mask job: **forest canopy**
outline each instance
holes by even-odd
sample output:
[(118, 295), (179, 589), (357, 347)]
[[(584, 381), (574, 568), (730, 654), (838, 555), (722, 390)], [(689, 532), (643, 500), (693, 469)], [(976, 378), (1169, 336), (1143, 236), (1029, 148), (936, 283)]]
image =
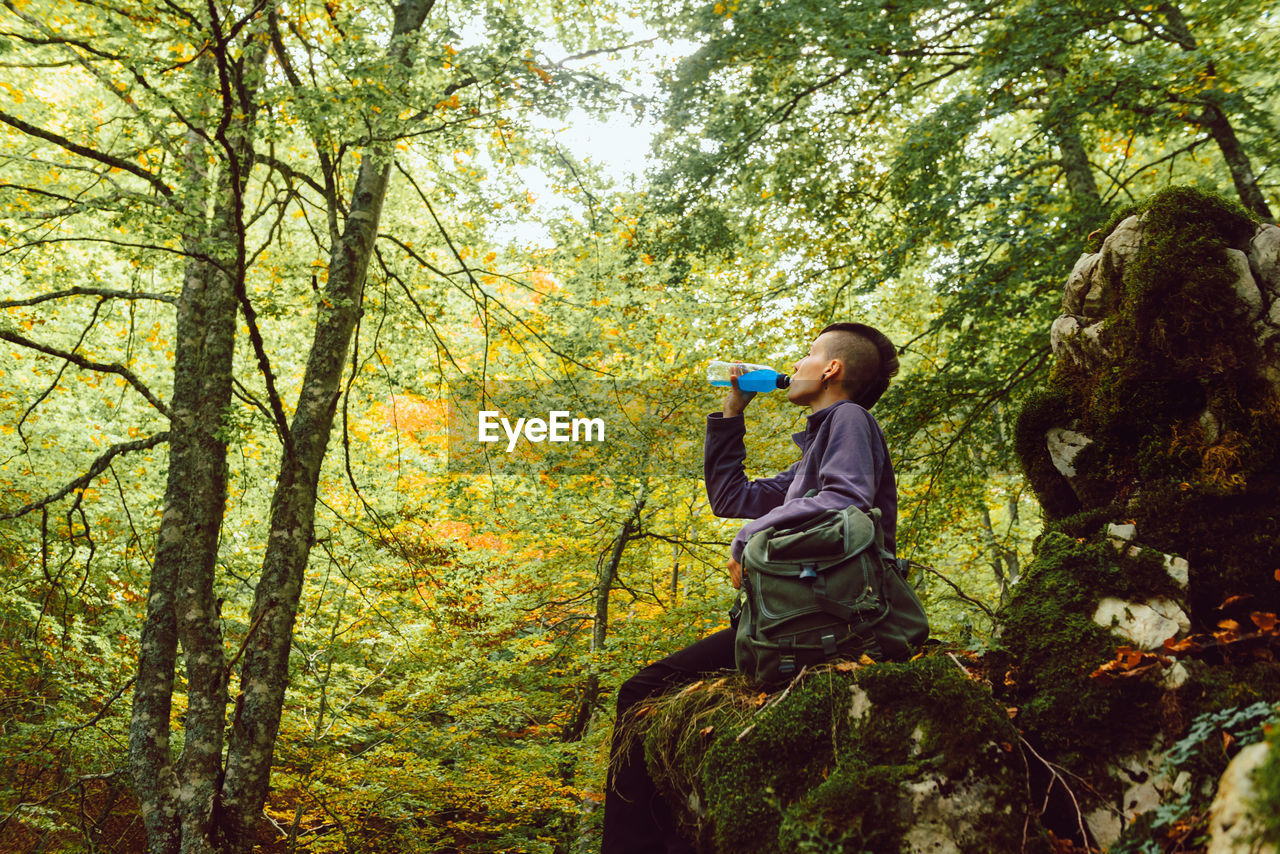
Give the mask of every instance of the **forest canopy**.
[[(940, 640), (983, 648), (1028, 558), (1041, 513), (1013, 454), (1013, 418), (1050, 370), (1049, 329), (1074, 262), (1116, 212), (1172, 184), (1227, 194), (1261, 222), (1279, 210), (1280, 28), (1265, 2), (892, 2), (436, 3), (6, 0), (0, 14), (0, 851), (571, 851), (595, 846), (616, 686), (637, 668), (723, 625), (733, 596), (724, 571), (735, 522), (713, 518), (700, 477), (703, 418), (720, 405), (704, 365), (728, 357), (788, 369), (827, 323), (855, 319), (881, 328), (901, 349), (902, 372), (875, 409), (894, 457), (900, 498), (899, 547)], [(803, 412), (762, 394), (750, 412), (748, 471), (768, 476), (790, 465)], [(656, 126), (647, 172), (625, 177), (566, 142), (588, 121), (629, 137)], [(554, 442), (533, 435), (595, 428), (602, 441)], [(473, 441), (486, 411), (493, 415), (493, 442)]]

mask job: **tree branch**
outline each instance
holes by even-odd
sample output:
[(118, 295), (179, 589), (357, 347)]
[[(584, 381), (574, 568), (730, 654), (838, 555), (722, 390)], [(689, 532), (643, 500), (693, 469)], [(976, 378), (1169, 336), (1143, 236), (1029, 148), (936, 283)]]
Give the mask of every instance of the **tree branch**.
[(115, 457), (128, 452), (150, 449), (167, 441), (170, 435), (168, 431), (163, 431), (146, 438), (113, 446), (93, 461), (87, 473), (64, 486), (56, 492), (7, 513), (0, 514), (0, 522), (18, 518), (36, 510), (41, 509), (60, 500), (75, 491), (84, 488), (95, 478), (106, 470)]
[(69, 289), (45, 294), (25, 299), (11, 300), (0, 300), (0, 309), (34, 305), (56, 299), (82, 295), (89, 296), (97, 296), (105, 298), (154, 300), (176, 305), (178, 298), (172, 295), (143, 292), (133, 292), (120, 290), (82, 287), (78, 286)]
[(935, 568), (911, 560), (910, 565), (927, 571), (939, 578), (952, 588), (958, 598), (979, 608), (992, 620), (997, 619), (994, 611), (986, 604), (964, 593), (960, 587)]
[(78, 154), (112, 168), (128, 172), (143, 179), (166, 197), (171, 198), (173, 194), (172, 190), (155, 175), (139, 166), (106, 153), (80, 145), (60, 135), (28, 123), (0, 109), (0, 121), (26, 134), (52, 143), (73, 153)]
[(167, 418), (172, 418), (172, 414), (164, 403), (150, 391), (132, 371), (120, 364), (95, 362), (71, 352), (44, 345), (8, 330), (0, 329), (0, 340), (6, 340), (14, 344), (65, 360), (82, 368), (99, 372), (116, 374), (122, 377), (131, 385), (154, 407)]

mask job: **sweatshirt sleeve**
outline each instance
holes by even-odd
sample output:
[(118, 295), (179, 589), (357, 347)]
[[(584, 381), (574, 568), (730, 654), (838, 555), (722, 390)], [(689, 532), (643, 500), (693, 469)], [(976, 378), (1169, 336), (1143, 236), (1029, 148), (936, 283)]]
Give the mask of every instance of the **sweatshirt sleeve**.
[(859, 406), (844, 405), (832, 414), (829, 434), (818, 465), (818, 493), (808, 497), (798, 497), (777, 506), (743, 526), (732, 543), (731, 556), (740, 561), (747, 540), (756, 532), (770, 527), (785, 528), (802, 523), (827, 510), (844, 508), (852, 504), (862, 510), (870, 511), (873, 505), (877, 487), (886, 462), (886, 450), (867, 412)]
[(755, 518), (780, 506), (794, 477), (797, 464), (774, 477), (752, 480), (745, 475), (745, 421), (742, 415), (726, 419), (720, 412), (708, 415), (704, 455), (704, 480), (712, 512), (718, 517)]

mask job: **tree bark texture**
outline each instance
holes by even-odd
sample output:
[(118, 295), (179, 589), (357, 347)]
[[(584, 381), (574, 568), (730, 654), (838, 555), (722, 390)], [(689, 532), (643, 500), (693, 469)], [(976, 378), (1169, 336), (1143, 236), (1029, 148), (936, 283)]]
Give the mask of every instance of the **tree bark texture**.
[[(391, 157), (389, 145), (379, 142), (366, 152), (359, 171), (342, 235), (331, 251), (328, 281), (320, 301), (314, 337), (297, 405), (289, 430), (292, 452), (284, 454), (273, 497), (268, 542), (251, 616), (254, 634), (245, 647), (221, 793), (219, 822), (224, 852), (249, 852), (267, 792), (273, 752), (282, 712), (294, 623), (313, 537), (318, 482), (339, 398), (346, 358), (360, 317), (364, 283), (389, 180)], [(403, 0), (396, 6), (394, 32), (387, 52), (390, 59), (408, 68), (412, 64), (409, 35), (421, 28), (434, 0)]]
[[(1059, 146), (1060, 164), (1063, 168), (1073, 205), (1082, 212), (1095, 214), (1102, 210), (1102, 201), (1081, 134), (1078, 112), (1061, 97), (1054, 97), (1045, 115), (1045, 125)], [(1060, 87), (1065, 78), (1064, 69), (1047, 65), (1045, 72), (1047, 78), (1055, 87)]]
[[(237, 312), (237, 277), (243, 279), (243, 239), (239, 206), (252, 158), (252, 114), (227, 125), (225, 158), (239, 165), (209, 174), (211, 127), (237, 107), (215, 95), (220, 87), (214, 58), (207, 53), (197, 65), (198, 81), (211, 90), (198, 127), (188, 130), (183, 170), (182, 212), (187, 221), (183, 245), (188, 258), (178, 304), (166, 497), (148, 591), (147, 613), (142, 630), (130, 734), (130, 764), (153, 854), (211, 850), (213, 808), (221, 769), (227, 689), (220, 616), (213, 586), (219, 537), (227, 499), (226, 444), (219, 431), (230, 401)], [(179, 642), (183, 651), (188, 699), (182, 753), (175, 766), (172, 757), (170, 720)], [(259, 74), (264, 51), (251, 44), (239, 71), (251, 78)], [(251, 89), (255, 82), (243, 79), (238, 83)]]

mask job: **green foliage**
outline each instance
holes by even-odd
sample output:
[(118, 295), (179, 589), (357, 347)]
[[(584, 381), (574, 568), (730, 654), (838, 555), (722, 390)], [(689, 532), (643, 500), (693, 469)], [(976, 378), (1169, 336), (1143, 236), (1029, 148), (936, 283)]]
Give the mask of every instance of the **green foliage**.
[[(1205, 793), (1215, 791), (1213, 785), (1225, 770), (1228, 758), (1223, 746), (1229, 739), (1235, 751), (1259, 742), (1263, 738), (1264, 726), (1277, 720), (1274, 702), (1258, 702), (1247, 706), (1235, 706), (1202, 713), (1194, 719), (1186, 735), (1165, 752), (1162, 774), (1171, 780), (1184, 772), (1190, 776), (1184, 790), (1176, 798), (1163, 802), (1139, 819), (1110, 850), (1119, 854), (1159, 854), (1166, 850), (1163, 840), (1177, 835), (1185, 844), (1202, 845), (1208, 840), (1203, 825), (1207, 805)], [(1266, 816), (1268, 812), (1260, 811), (1257, 815)]]
[(1278, 728), (1273, 726), (1264, 729), (1269, 747), (1267, 758), (1261, 767), (1255, 772), (1256, 793), (1252, 804), (1253, 814), (1259, 818), (1260, 840), (1272, 844), (1280, 843), (1280, 810), (1276, 809), (1280, 802), (1280, 755), (1277, 751), (1276, 745)]

